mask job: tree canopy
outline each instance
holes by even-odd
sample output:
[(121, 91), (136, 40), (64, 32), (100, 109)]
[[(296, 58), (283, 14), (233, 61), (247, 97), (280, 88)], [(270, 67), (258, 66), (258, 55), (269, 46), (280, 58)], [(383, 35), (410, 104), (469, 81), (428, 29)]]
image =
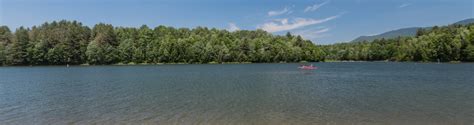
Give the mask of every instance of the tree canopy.
[(285, 36), (273, 35), (262, 30), (248, 31), (250, 30), (241, 30), (232, 32), (213, 28), (199, 27), (192, 29), (161, 26), (150, 28), (145, 25), (138, 28), (132, 27), (115, 27), (109, 24), (100, 23), (91, 28), (83, 25), (79, 22), (62, 20), (57, 22), (56, 21), (29, 28), (19, 27), (13, 34), (7, 26), (0, 26), (0, 65), (53, 65), (76, 64), (90, 64), (99, 65), (103, 64), (132, 63), (208, 63), (213, 62), (217, 63), (232, 62), (255, 62), (259, 63), (268, 62), (288, 62), (311, 61), (320, 61), (324, 60), (324, 52), (310, 41), (302, 39), (301, 36), (296, 36), (289, 33)]
[(436, 26), (431, 29), (419, 29), (416, 37), (400, 37), (393, 39), (378, 39), (369, 42), (367, 41), (359, 42), (343, 43), (321, 46), (327, 54), (325, 59), (336, 60), (350, 60), (375, 61), (379, 60), (400, 61), (419, 61), (423, 62), (438, 61), (446, 62), (451, 61), (467, 61), (471, 62), (474, 61), (474, 24), (469, 24), (467, 25), (452, 25), (441, 27)]
[(262, 30), (240, 30), (232, 32), (213, 28), (199, 27), (191, 29), (162, 26), (151, 28), (145, 25), (138, 28), (132, 27), (115, 27), (109, 24), (100, 23), (91, 28), (79, 22), (62, 20), (47, 23), (29, 28), (21, 27), (12, 32), (7, 26), (0, 26), (0, 65), (62, 65), (69, 64), (73, 65), (84, 64), (101, 65), (105, 64), (168, 63), (214, 63), (237, 62), (251, 62), (258, 63), (314, 61), (337, 60), (352, 60), (375, 61), (381, 60), (396, 61), (420, 61), (424, 62), (433, 61), (474, 61), (474, 24), (460, 25), (452, 25), (440, 27), (436, 26), (430, 29), (419, 29), (415, 37), (400, 37), (393, 39), (377, 39), (373, 41), (351, 42), (317, 46), (312, 42), (290, 33), (283, 35), (274, 35)]

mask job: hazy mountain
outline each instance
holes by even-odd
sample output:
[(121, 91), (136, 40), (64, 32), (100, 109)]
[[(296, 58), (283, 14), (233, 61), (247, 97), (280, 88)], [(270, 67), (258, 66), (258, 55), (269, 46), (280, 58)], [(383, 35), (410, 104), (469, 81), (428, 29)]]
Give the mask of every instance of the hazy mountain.
[[(369, 36), (361, 36), (353, 40), (352, 42), (367, 41), (371, 41), (377, 39), (385, 38), (386, 39), (395, 38), (400, 36), (405, 37), (411, 36), (415, 36), (418, 29), (423, 27), (412, 27), (408, 28), (404, 28), (390, 31), (377, 35)], [(470, 18), (472, 19), (467, 19), (453, 23), (456, 24), (465, 25), (470, 23), (474, 23), (474, 18)], [(427, 28), (432, 28), (430, 27), (424, 27)]]
[(470, 18), (472, 19), (467, 19), (460, 21), (459, 21), (453, 24), (455, 24), (466, 25), (472, 23), (474, 23), (474, 18)]

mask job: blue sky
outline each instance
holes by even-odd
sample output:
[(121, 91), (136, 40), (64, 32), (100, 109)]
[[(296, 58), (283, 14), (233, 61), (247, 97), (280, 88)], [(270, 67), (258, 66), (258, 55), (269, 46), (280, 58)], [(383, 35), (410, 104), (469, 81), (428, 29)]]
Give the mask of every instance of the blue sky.
[(137, 27), (143, 24), (153, 27), (161, 25), (192, 28), (198, 26), (214, 27), (220, 29), (237, 30), (242, 29), (249, 30), (262, 29), (275, 34), (283, 34), (287, 32), (302, 35), (305, 39), (309, 39), (318, 44), (327, 44), (348, 41), (362, 35), (372, 35), (400, 28), (416, 26), (444, 25), (465, 19), (474, 17), (474, 0), (0, 0), (0, 25), (6, 25), (13, 29), (22, 26), (29, 26), (38, 25), (48, 21), (65, 19), (70, 20), (77, 20), (89, 26), (100, 22), (109, 23), (115, 26), (130, 26)]

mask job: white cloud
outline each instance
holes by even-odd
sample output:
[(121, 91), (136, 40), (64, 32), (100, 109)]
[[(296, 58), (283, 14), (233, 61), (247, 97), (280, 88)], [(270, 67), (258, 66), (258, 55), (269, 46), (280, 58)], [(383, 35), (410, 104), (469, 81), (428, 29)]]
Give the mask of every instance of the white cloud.
[(411, 5), (410, 3), (405, 3), (397, 7), (399, 8), (403, 8), (407, 7)]
[(373, 36), (380, 35), (380, 33), (373, 33), (371, 34), (366, 35), (368, 36)]
[(292, 32), (294, 34), (299, 35), (303, 37), (305, 39), (313, 40), (317, 38), (321, 38), (331, 36), (328, 34), (324, 34), (330, 30), (329, 28), (318, 28), (316, 29), (311, 29), (303, 30)]
[(268, 32), (275, 32), (291, 30), (307, 26), (312, 25), (323, 23), (337, 18), (341, 15), (335, 15), (337, 16), (332, 16), (327, 18), (316, 20), (317, 19), (303, 18), (297, 18), (289, 22), (287, 18), (283, 19), (280, 19), (265, 23), (256, 27), (259, 29), (260, 29), (264, 30)]
[(330, 0), (326, 1), (320, 4), (315, 4), (311, 6), (305, 7), (307, 8), (303, 11), (306, 12), (315, 11), (316, 10), (328, 3), (330, 2), (328, 1)]
[(282, 10), (278, 10), (270, 11), (268, 12), (268, 16), (275, 16), (285, 14), (289, 14), (293, 12), (289, 9), (291, 8), (286, 7)]
[(229, 31), (231, 31), (231, 32), (240, 30), (240, 28), (234, 23), (229, 23), (228, 25), (230, 26), (226, 29)]

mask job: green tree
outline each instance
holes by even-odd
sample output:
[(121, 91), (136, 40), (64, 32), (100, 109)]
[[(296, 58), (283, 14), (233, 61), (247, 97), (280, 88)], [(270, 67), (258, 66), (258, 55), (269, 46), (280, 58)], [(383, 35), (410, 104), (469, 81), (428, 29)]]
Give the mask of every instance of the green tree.
[(7, 54), (6, 49), (7, 45), (11, 43), (11, 39), (12, 35), (10, 29), (6, 26), (0, 26), (0, 65), (6, 65)]
[(118, 52), (115, 47), (119, 44), (116, 40), (116, 36), (113, 29), (113, 26), (108, 24), (98, 24), (93, 27), (92, 33), (93, 41), (90, 42), (87, 47), (86, 55), (88, 58), (88, 63), (91, 64), (108, 64), (117, 63), (118, 61)]
[(7, 60), (10, 63), (8, 64), (17, 65), (24, 65), (28, 64), (27, 55), (28, 41), (29, 43), (28, 29), (23, 28), (25, 27), (19, 27), (21, 28), (17, 29), (14, 36), (15, 36), (12, 43), (7, 50), (8, 55)]
[(119, 45), (117, 48), (117, 50), (119, 54), (119, 58), (120, 62), (125, 63), (131, 63), (131, 62), (135, 63), (134, 56), (134, 51), (137, 49), (135, 44), (137, 39), (138, 33), (137, 29), (133, 28), (117, 28), (116, 30), (117, 38), (118, 42), (119, 40)]

